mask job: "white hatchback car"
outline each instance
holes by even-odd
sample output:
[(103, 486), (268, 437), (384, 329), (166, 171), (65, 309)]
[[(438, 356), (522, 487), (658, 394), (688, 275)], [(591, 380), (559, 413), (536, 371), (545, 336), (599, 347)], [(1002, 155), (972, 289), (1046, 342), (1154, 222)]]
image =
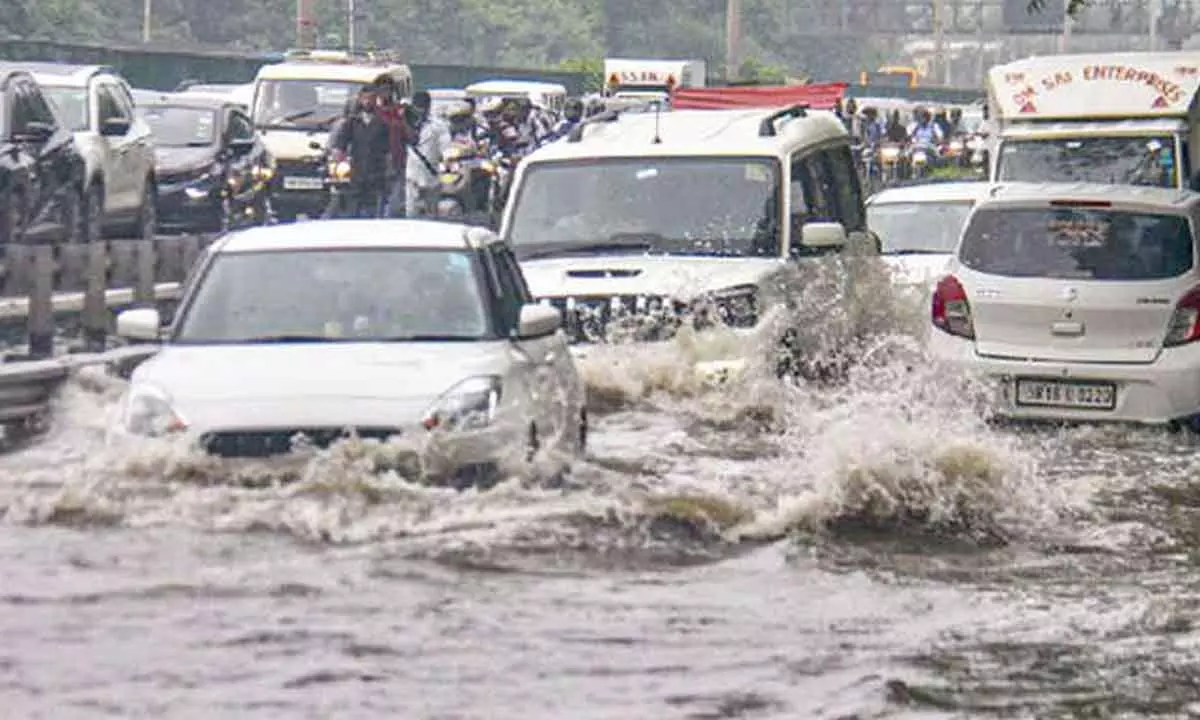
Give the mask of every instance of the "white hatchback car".
[(247, 229), (215, 241), (195, 267), (171, 327), (162, 332), (156, 309), (133, 309), (118, 316), (117, 332), (127, 338), (164, 341), (161, 350), (135, 370), (120, 412), (117, 435), (189, 434), (211, 455), (233, 458), (259, 458), (291, 454), (298, 440), (321, 448), (347, 436), (398, 440), (413, 450), (399, 453), (404, 468), (418, 468), (426, 478), (459, 485), (486, 483), (521, 466), (535, 450), (543, 449), (566, 462), (583, 451), (587, 430), (584, 386), (569, 353), (558, 310), (533, 303), (512, 252), (488, 230), (452, 224), (404, 220), (334, 220)]
[(899, 284), (929, 286), (946, 271), (966, 220), (976, 201), (982, 199), (990, 185), (985, 182), (944, 182), (886, 189), (870, 197), (865, 203), (868, 227), (880, 237), (881, 255)]
[(996, 188), (971, 214), (948, 274), (939, 281), (931, 301), (933, 355), (941, 360), (978, 371), (999, 382), (998, 415), (1015, 418), (1080, 421), (1124, 421), (1197, 427), (1200, 414), (1200, 287), (1200, 269), (1197, 262), (1196, 231), (1200, 213), (1200, 194), (1167, 189), (1101, 185), (1011, 185)]

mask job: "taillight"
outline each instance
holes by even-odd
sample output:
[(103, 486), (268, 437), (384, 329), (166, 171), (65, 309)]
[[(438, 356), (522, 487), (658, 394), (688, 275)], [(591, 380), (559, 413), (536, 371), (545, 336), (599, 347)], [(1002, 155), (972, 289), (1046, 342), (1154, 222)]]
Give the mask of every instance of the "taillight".
[(952, 275), (944, 276), (938, 283), (931, 299), (931, 319), (934, 326), (948, 334), (968, 339), (974, 339), (974, 332), (970, 308), (965, 290), (960, 282)]
[(1181, 345), (1200, 340), (1200, 287), (1192, 289), (1180, 299), (1171, 318), (1163, 345), (1168, 347)]

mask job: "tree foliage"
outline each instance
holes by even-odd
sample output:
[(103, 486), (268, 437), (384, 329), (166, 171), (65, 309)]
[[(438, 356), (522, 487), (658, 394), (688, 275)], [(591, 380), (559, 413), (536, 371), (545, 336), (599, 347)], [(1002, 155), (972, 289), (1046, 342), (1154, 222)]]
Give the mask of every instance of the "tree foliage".
[[(713, 72), (718, 72), (725, 56), (725, 0), (470, 0), (358, 0), (359, 11), (367, 16), (356, 29), (358, 45), (395, 48), (415, 62), (525, 67), (556, 67), (575, 58), (622, 57), (682, 57), (706, 59)], [(747, 70), (773, 69), (773, 78), (809, 73), (821, 78), (853, 76), (872, 59), (872, 48), (856, 39), (818, 31), (838, 19), (829, 10), (830, 0), (743, 0), (744, 58), (754, 58)], [(153, 0), (152, 45), (174, 49), (279, 50), (295, 45), (296, 0)], [(136, 46), (141, 41), (143, 0), (0, 0), (0, 41), (7, 37)], [(342, 45), (347, 35), (345, 0), (322, 0), (315, 4), (316, 37), (324, 45)]]

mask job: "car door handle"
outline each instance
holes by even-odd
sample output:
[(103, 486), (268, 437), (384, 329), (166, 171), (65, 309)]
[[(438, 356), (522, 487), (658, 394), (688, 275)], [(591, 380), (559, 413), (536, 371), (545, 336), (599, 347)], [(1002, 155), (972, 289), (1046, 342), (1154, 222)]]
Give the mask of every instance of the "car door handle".
[(1075, 321), (1060, 321), (1052, 324), (1051, 329), (1052, 334), (1056, 336), (1062, 336), (1075, 337), (1082, 336), (1085, 332), (1085, 327), (1083, 323)]

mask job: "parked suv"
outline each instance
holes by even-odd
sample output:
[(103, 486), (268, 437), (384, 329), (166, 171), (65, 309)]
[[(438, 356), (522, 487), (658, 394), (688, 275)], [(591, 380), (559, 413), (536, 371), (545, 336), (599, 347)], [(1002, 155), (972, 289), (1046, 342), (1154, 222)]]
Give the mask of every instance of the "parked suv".
[(88, 240), (97, 238), (101, 229), (106, 234), (126, 237), (153, 238), (157, 227), (155, 176), (155, 151), (150, 126), (135, 115), (135, 105), (130, 87), (114, 68), (103, 66), (85, 66), (44, 63), (23, 64), (42, 87), (75, 137), (75, 141), (87, 165), (87, 179), (84, 209), (90, 219), (88, 225), (92, 232)]
[(87, 234), (86, 215), (82, 212), (85, 166), (69, 132), (56, 115), (30, 74), (7, 66), (0, 65), (0, 244), (23, 241), (74, 240)]

